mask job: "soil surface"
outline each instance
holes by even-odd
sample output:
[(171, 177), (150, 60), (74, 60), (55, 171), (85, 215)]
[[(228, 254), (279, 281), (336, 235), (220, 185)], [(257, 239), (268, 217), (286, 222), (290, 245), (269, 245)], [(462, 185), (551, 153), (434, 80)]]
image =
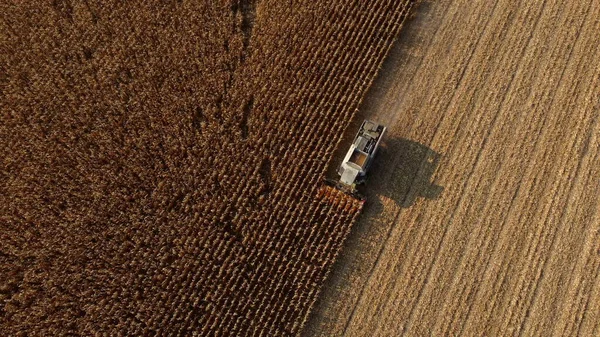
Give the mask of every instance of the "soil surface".
[(365, 210), (353, 228), (304, 332), (305, 336), (512, 336), (600, 336), (600, 73), (600, 2), (592, 0), (576, 1), (453, 1), (423, 1), (391, 52), (353, 123), (367, 118), (389, 125), (389, 132), (364, 191), (368, 199)]

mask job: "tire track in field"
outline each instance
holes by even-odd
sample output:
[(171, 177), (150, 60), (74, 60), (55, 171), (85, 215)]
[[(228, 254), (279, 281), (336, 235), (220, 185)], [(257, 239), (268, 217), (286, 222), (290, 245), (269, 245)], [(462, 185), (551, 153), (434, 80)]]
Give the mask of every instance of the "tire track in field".
[[(592, 331), (591, 335), (596, 336), (600, 335), (600, 199), (595, 206), (596, 211), (595, 216), (591, 217), (591, 229), (590, 233), (595, 233), (595, 239), (591, 241), (591, 252), (590, 257), (596, 265), (584, 270), (596, 270), (596, 275), (591, 280), (591, 290), (587, 296), (587, 310), (582, 321), (582, 326), (589, 331)], [(596, 118), (595, 127), (592, 132), (592, 138), (591, 145), (595, 150), (597, 154), (596, 159), (591, 161), (596, 172), (590, 175), (592, 182), (588, 185), (592, 186), (591, 191), (600, 191), (600, 167), (596, 165), (599, 161), (600, 155), (600, 94), (595, 97), (596, 101)], [(584, 291), (583, 296), (587, 295)], [(583, 276), (590, 276), (588, 274)]]
[[(598, 282), (600, 279), (600, 266), (599, 257), (591, 255), (589, 259), (593, 262), (588, 262), (589, 267), (586, 270), (596, 270), (595, 276), (591, 280), (588, 287), (583, 287), (580, 289), (585, 289), (580, 294), (581, 298), (576, 313), (576, 318), (572, 322), (572, 326), (576, 328), (576, 333), (569, 332), (569, 335), (583, 336), (588, 335), (598, 335), (596, 334), (582, 334), (581, 331), (586, 325), (586, 323), (593, 324), (593, 321), (600, 325), (600, 307), (598, 299)], [(596, 296), (594, 296), (594, 285), (596, 289)], [(600, 240), (595, 240), (599, 243), (600, 243)]]
[[(542, 257), (548, 254), (539, 254), (536, 249), (533, 254), (533, 256), (541, 256), (539, 257), (545, 261), (539, 261), (536, 265), (539, 269), (535, 277), (526, 287), (525, 295), (531, 296), (529, 300), (522, 301), (520, 310), (523, 317), (521, 318), (515, 318), (515, 311), (512, 312), (511, 321), (520, 320), (520, 324), (516, 332), (522, 334), (524, 325), (527, 323), (529, 308), (538, 293), (538, 287), (545, 274), (544, 271), (548, 259), (543, 259)], [(568, 190), (565, 200), (573, 200), (575, 191), (575, 186), (573, 183)], [(558, 232), (556, 231), (548, 235), (551, 236), (549, 246), (555, 247)], [(575, 170), (575, 179), (579, 180), (581, 172), (581, 160), (577, 163), (577, 167)], [(565, 212), (560, 222), (563, 223)], [(532, 293), (531, 287), (535, 287)], [(552, 199), (556, 200), (559, 199), (555, 197)], [(551, 247), (549, 253), (553, 250)], [(531, 258), (526, 261), (531, 261)], [(508, 324), (511, 324), (510, 320)]]
[[(585, 312), (581, 326), (584, 327), (588, 326), (590, 331), (592, 331), (590, 335), (598, 336), (600, 332), (600, 286), (598, 285), (600, 282), (600, 263), (596, 263), (596, 275), (592, 282), (593, 286), (592, 291), (592, 295), (588, 296), (586, 309), (589, 309)], [(600, 240), (597, 240), (597, 241), (600, 246)], [(589, 315), (591, 311), (592, 315)]]
[[(599, 176), (600, 172), (592, 166), (586, 172), (588, 179), (577, 184), (580, 190), (577, 197), (572, 200), (569, 206), (573, 205), (574, 210), (567, 210), (568, 214), (566, 219), (562, 221), (561, 232), (552, 251), (549, 263), (545, 268), (549, 271), (545, 284), (542, 282), (536, 291), (538, 296), (534, 300), (530, 310), (527, 323), (521, 333), (523, 335), (548, 335), (552, 333), (552, 328), (556, 323), (562, 310), (560, 304), (564, 303), (571, 285), (578, 274), (575, 269), (577, 264), (573, 264), (572, 261), (581, 261), (584, 253), (586, 234), (593, 225), (592, 218), (600, 200), (595, 192), (600, 187), (593, 178)], [(567, 219), (571, 216), (575, 219)]]
[[(586, 323), (593, 336), (598, 336), (600, 332), (600, 264), (598, 255), (600, 255), (600, 248), (596, 249), (597, 256), (595, 257), (596, 261), (596, 276), (592, 281), (593, 287), (591, 296), (589, 296), (588, 301), (591, 305), (590, 311), (592, 311), (593, 315), (587, 315), (587, 322), (584, 319), (583, 323)], [(596, 248), (600, 246), (600, 237), (597, 237), (596, 244)], [(596, 233), (600, 232), (600, 228), (596, 228)], [(598, 215), (595, 219), (599, 219)]]
[[(568, 319), (559, 321), (559, 324), (564, 326), (560, 334), (564, 336), (595, 336), (598, 334), (581, 334), (582, 327), (584, 326), (585, 320), (591, 310), (594, 317), (590, 319), (590, 324), (599, 323), (598, 319), (600, 316), (598, 302), (598, 282), (600, 278), (600, 263), (595, 255), (593, 247), (591, 253), (585, 261), (584, 266), (585, 270), (594, 270), (596, 274), (587, 277), (579, 281), (576, 290), (574, 301), (571, 306), (571, 311), (567, 312)], [(596, 239), (591, 241), (595, 241), (596, 245), (600, 242), (600, 237), (596, 229), (596, 235), (590, 237)], [(590, 330), (598, 330), (597, 326), (594, 328), (590, 328)], [(596, 294), (592, 294), (594, 291), (594, 285)], [(594, 306), (590, 309), (590, 304)], [(599, 219), (596, 215), (596, 221)], [(557, 329), (554, 330), (556, 335)]]

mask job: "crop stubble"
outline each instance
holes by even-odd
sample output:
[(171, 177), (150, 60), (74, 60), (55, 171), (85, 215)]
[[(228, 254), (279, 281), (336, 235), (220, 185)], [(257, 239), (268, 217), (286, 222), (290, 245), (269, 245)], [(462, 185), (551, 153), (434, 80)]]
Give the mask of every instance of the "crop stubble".
[(280, 335), (299, 333), (324, 278), (362, 204), (340, 193), (319, 198), (319, 189), (328, 158), (363, 97), (413, 3), (381, 0), (367, 3), (360, 1), (289, 2), (271, 1), (79, 3), (67, 1), (2, 6), (2, 56), (5, 88), (2, 94), (2, 168), (0, 267), (2, 274), (0, 325), (7, 334), (123, 334)]
[[(392, 91), (379, 103), (371, 103), (374, 113), (364, 112), (369, 117), (397, 120), (388, 137), (404, 137), (416, 140), (444, 154), (434, 181), (446, 188), (438, 201), (423, 200), (408, 210), (389, 207), (392, 229), (381, 249), (377, 259), (366, 260), (374, 267), (365, 274), (353, 274), (352, 256), (369, 252), (366, 245), (349, 246), (342, 252), (350, 256), (345, 265), (335, 266), (336, 273), (352, 279), (331, 281), (345, 290), (339, 294), (327, 288), (320, 312), (324, 318), (314, 317), (308, 330), (316, 334), (361, 336), (372, 335), (576, 335), (589, 336), (597, 334), (600, 311), (598, 295), (599, 231), (599, 175), (596, 161), (600, 151), (598, 131), (600, 68), (595, 60), (599, 57), (598, 17), (600, 4), (595, 1), (572, 2), (562, 1), (526, 2), (497, 1), (494, 6), (481, 2), (450, 1), (429, 4), (432, 18), (444, 13), (443, 20), (434, 35), (424, 35), (409, 29), (407, 33), (421, 35), (406, 48), (420, 48), (430, 42), (421, 59), (415, 58), (395, 73), (396, 82), (405, 83), (405, 77), (413, 78), (408, 86), (393, 85), (401, 92)], [(412, 112), (409, 119), (393, 116)], [(332, 302), (344, 302), (345, 306), (337, 306)]]

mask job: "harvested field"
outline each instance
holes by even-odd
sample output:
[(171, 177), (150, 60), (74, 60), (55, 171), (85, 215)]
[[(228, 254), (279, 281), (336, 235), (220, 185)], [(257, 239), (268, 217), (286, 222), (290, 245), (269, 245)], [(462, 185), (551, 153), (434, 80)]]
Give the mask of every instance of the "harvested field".
[(323, 193), (321, 182), (331, 154), (360, 103), (411, 8), (412, 1), (287, 1), (127, 1), (77, 2), (61, 1), (4, 3), (0, 7), (1, 124), (0, 231), (0, 330), (5, 336), (100, 335), (229, 335), (276, 336), (298, 334), (362, 203), (344, 195)]
[(449, 1), (424, 1), (392, 50), (358, 114), (390, 125), (389, 133), (369, 184), (367, 206), (352, 230), (309, 321), (305, 336), (600, 336), (600, 33), (600, 1), (471, 1), (453, 0)]

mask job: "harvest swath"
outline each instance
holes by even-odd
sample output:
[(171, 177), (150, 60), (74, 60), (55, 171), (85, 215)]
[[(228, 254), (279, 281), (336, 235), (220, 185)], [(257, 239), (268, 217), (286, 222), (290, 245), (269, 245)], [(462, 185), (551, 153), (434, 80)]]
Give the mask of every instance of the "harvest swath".
[(283, 335), (299, 333), (327, 273), (362, 204), (343, 194), (322, 193), (322, 180), (328, 160), (410, 10), (413, 1), (305, 1), (301, 4), (269, 0), (259, 1), (154, 2), (81, 4), (68, 1), (18, 6), (2, 5), (1, 44), (12, 53), (2, 53), (2, 63), (7, 65), (7, 85), (0, 96), (6, 109), (0, 128), (3, 161), (0, 207), (0, 272), (0, 329), (10, 335), (25, 332), (32, 335), (99, 334), (240, 335)]

